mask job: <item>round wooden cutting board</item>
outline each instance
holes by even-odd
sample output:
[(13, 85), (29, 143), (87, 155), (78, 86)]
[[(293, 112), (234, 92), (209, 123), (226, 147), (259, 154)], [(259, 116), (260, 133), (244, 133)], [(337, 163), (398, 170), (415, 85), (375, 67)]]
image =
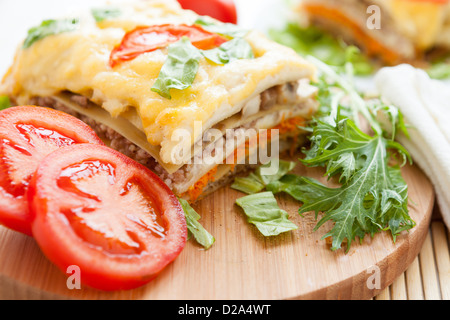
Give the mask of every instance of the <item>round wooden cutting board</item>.
[[(373, 239), (367, 236), (362, 244), (354, 243), (347, 254), (343, 250), (331, 251), (326, 241), (319, 239), (332, 227), (329, 222), (316, 231), (312, 231), (316, 223), (313, 212), (302, 217), (298, 215), (299, 203), (291, 199), (286, 195), (278, 196), (280, 206), (288, 212), (291, 220), (299, 226), (298, 230), (271, 237), (264, 238), (253, 225), (249, 224), (240, 208), (235, 205), (235, 199), (245, 195), (228, 187), (220, 189), (197, 204), (195, 208), (202, 217), (201, 224), (215, 236), (216, 242), (207, 252), (190, 239), (181, 255), (152, 282), (138, 289), (118, 292), (103, 292), (84, 287), (70, 290), (66, 284), (67, 276), (48, 261), (32, 238), (0, 227), (0, 298), (5, 299), (180, 299), (197, 299), (367, 299), (376, 295), (403, 273), (419, 252), (427, 233), (434, 201), (434, 191), (427, 177), (415, 166), (406, 166), (403, 170), (403, 175), (409, 186), (410, 204), (410, 214), (417, 224), (410, 232), (400, 235), (394, 244), (389, 233), (385, 232), (376, 234)], [(299, 164), (294, 172), (322, 179), (323, 171), (316, 169), (306, 168)]]

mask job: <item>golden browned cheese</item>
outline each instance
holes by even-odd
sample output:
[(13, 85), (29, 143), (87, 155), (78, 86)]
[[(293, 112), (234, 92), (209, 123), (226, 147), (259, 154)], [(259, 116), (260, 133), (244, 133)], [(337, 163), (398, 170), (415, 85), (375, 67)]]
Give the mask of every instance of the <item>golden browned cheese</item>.
[(222, 66), (201, 59), (198, 73), (192, 86), (185, 90), (171, 90), (172, 99), (166, 99), (151, 90), (167, 57), (167, 48), (143, 54), (133, 60), (124, 62), (113, 68), (109, 64), (110, 53), (121, 41), (126, 32), (142, 25), (155, 25), (167, 23), (178, 24), (192, 24), (199, 17), (191, 11), (182, 10), (175, 0), (149, 0), (129, 3), (122, 7), (120, 16), (97, 23), (88, 12), (80, 17), (80, 26), (77, 30), (50, 36), (36, 42), (27, 49), (19, 48), (12, 66), (2, 85), (7, 93), (17, 98), (18, 103), (26, 103), (31, 96), (53, 96), (65, 90), (86, 96), (109, 112), (114, 117), (123, 115), (132, 108), (142, 121), (137, 126), (143, 130), (149, 143), (160, 147), (160, 158), (167, 163), (171, 163), (171, 151), (180, 142), (171, 140), (172, 135), (176, 129), (185, 129), (192, 133), (191, 145), (201, 136), (202, 132), (194, 132), (194, 121), (201, 121), (203, 132), (217, 123), (241, 111), (245, 103), (263, 91), (276, 85), (305, 78), (313, 78), (314, 68), (292, 50), (272, 42), (258, 32), (249, 32), (245, 38), (251, 45), (255, 54), (255, 58), (234, 61)]
[(383, 3), (390, 12), (397, 26), (407, 37), (411, 38), (419, 50), (427, 50), (435, 45), (439, 35), (443, 30), (445, 26), (445, 20), (449, 13), (448, 9), (450, 6), (450, 1), (403, 0), (379, 0), (377, 1)]

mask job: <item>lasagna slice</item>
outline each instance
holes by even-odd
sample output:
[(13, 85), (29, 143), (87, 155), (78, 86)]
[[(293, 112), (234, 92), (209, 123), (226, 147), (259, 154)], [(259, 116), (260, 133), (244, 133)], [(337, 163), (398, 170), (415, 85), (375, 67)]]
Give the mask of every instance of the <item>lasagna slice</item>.
[(433, 51), (450, 53), (450, 1), (446, 0), (301, 0), (298, 10), (302, 18), (306, 18), (307, 22), (335, 35), (342, 38), (347, 42), (357, 45), (366, 52), (369, 56), (377, 58), (387, 65), (394, 65), (404, 62), (416, 63), (425, 58), (426, 53)]
[(26, 39), (18, 50), (13, 63), (3, 80), (2, 88), (15, 104), (29, 104), (50, 107), (69, 113), (86, 122), (113, 148), (150, 168), (179, 196), (193, 202), (228, 182), (232, 177), (264, 161), (259, 157), (253, 162), (247, 161), (263, 150), (276, 152), (294, 148), (302, 142), (301, 126), (316, 110), (315, 91), (307, 84), (314, 76), (315, 69), (292, 50), (275, 43), (255, 31), (241, 30), (235, 25), (221, 23), (208, 17), (201, 17), (190, 11), (181, 9), (176, 1), (152, 0), (122, 4), (96, 9), (81, 15), (57, 20), (48, 20), (30, 30)]

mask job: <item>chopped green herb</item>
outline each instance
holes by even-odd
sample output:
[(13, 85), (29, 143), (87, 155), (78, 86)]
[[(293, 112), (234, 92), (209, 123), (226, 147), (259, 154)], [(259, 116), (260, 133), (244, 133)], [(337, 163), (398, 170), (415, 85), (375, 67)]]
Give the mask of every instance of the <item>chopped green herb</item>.
[(254, 57), (252, 48), (247, 41), (242, 38), (236, 38), (222, 44), (220, 47), (214, 49), (201, 51), (205, 58), (217, 64), (226, 64), (235, 60), (242, 59), (253, 59)]
[(75, 30), (79, 24), (79, 19), (64, 19), (62, 20), (47, 20), (43, 21), (40, 25), (29, 29), (28, 34), (23, 44), (23, 48), (28, 48), (37, 41), (42, 39), (48, 36), (71, 31)]
[(151, 90), (158, 93), (164, 98), (171, 99), (170, 89), (174, 89), (183, 90), (189, 88), (192, 84), (197, 74), (199, 66), (199, 61), (202, 56), (199, 50), (193, 46), (186, 36), (179, 41), (173, 44), (168, 47), (168, 57), (161, 70), (157, 80)]
[[(164, 98), (171, 99), (170, 89), (174, 89), (183, 90), (189, 88), (192, 84), (196, 76), (199, 66), (199, 62), (202, 56), (217, 64), (223, 65), (239, 59), (250, 59), (254, 58), (253, 50), (249, 43), (245, 40), (241, 38), (235, 38), (223, 43), (220, 47), (209, 50), (200, 50), (193, 46), (187, 37), (173, 44), (168, 47), (168, 57), (161, 70), (157, 80), (151, 90), (156, 92)], [(213, 27), (213, 24), (208, 25)]]
[(367, 57), (361, 53), (357, 47), (348, 45), (342, 41), (337, 39), (316, 27), (312, 26), (303, 28), (295, 23), (288, 23), (284, 29), (278, 30), (273, 29), (269, 31), (269, 36), (275, 41), (286, 46), (290, 47), (302, 55), (310, 55), (319, 59), (329, 65), (335, 66), (343, 68), (347, 62), (352, 62), (356, 75), (368, 75), (374, 72), (374, 68)]
[(107, 19), (114, 18), (115, 18), (121, 15), (121, 11), (119, 8), (111, 7), (106, 7), (102, 8), (95, 8), (91, 9), (91, 13), (94, 18), (97, 22), (101, 22)]
[(275, 236), (281, 233), (297, 229), (298, 227), (288, 219), (288, 213), (285, 211), (279, 208), (276, 200), (272, 192), (263, 192), (250, 195), (237, 199), (236, 203), (242, 208), (248, 219), (248, 222), (254, 224), (264, 236)]
[(231, 186), (233, 189), (249, 194), (253, 194), (262, 191), (265, 187), (265, 186), (258, 176), (254, 173), (250, 173), (250, 175), (246, 177), (238, 177), (236, 178)]
[(295, 163), (290, 161), (278, 160), (278, 171), (274, 174), (266, 174), (265, 170), (269, 168), (273, 165), (272, 161), (268, 163), (257, 168), (254, 173), (250, 173), (250, 175), (246, 177), (241, 177), (235, 178), (234, 182), (231, 186), (232, 188), (248, 194), (256, 193), (261, 191), (270, 183), (279, 179), (289, 172), (295, 167)]
[(2, 95), (0, 97), (0, 110), (3, 110), (12, 106), (11, 102), (8, 96)]
[(234, 38), (240, 37), (241, 38), (245, 37), (249, 31), (242, 28), (234, 24), (228, 23), (218, 23), (206, 17), (200, 16), (193, 24), (198, 25), (204, 29), (210, 32), (222, 35), (227, 37)]
[(202, 217), (191, 207), (187, 201), (183, 199), (179, 199), (180, 203), (181, 204), (185, 214), (187, 226), (189, 233), (189, 235), (194, 237), (196, 241), (206, 249), (208, 249), (212, 246), (215, 241), (214, 237), (208, 232), (204, 228), (198, 221)]

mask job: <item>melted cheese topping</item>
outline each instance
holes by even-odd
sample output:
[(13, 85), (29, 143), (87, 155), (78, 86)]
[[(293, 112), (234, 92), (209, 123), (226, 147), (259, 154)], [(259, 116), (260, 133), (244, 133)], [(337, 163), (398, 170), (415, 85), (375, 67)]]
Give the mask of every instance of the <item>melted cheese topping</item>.
[(109, 57), (113, 48), (120, 43), (126, 32), (140, 25), (153, 25), (166, 23), (181, 24), (191, 24), (198, 18), (193, 12), (182, 10), (176, 1), (151, 0), (128, 4), (122, 8), (120, 16), (97, 24), (90, 13), (80, 18), (80, 27), (75, 31), (49, 36), (36, 42), (28, 49), (18, 49), (14, 63), (4, 81), (7, 93), (16, 98), (19, 104), (25, 104), (33, 96), (52, 96), (66, 90), (86, 96), (109, 112), (114, 118), (123, 115), (133, 107), (142, 121), (142, 128), (150, 145), (161, 146), (160, 155), (163, 162), (173, 163), (172, 150), (179, 144), (178, 140), (172, 141), (172, 135), (176, 129), (184, 129), (191, 133), (192, 140), (184, 143), (192, 145), (203, 133), (194, 131), (194, 121), (201, 121), (203, 132), (217, 123), (239, 112), (247, 101), (266, 89), (279, 84), (313, 76), (314, 70), (312, 66), (300, 57), (292, 50), (272, 42), (257, 32), (251, 32), (245, 37), (255, 52), (255, 59), (237, 60), (223, 66), (216, 65), (203, 58), (200, 62), (200, 68), (192, 86), (185, 90), (171, 90), (172, 99), (166, 99), (150, 90), (157, 78), (167, 56), (167, 49), (142, 54), (135, 59), (118, 65), (113, 70), (109, 65)]
[(443, 27), (446, 15), (447, 13), (445, 8), (450, 6), (450, 2), (442, 1), (398, 0), (393, 0), (391, 1), (384, 1), (390, 10), (394, 20), (400, 30), (401, 30), (414, 41), (418, 49), (425, 50), (435, 45), (437, 38)]

